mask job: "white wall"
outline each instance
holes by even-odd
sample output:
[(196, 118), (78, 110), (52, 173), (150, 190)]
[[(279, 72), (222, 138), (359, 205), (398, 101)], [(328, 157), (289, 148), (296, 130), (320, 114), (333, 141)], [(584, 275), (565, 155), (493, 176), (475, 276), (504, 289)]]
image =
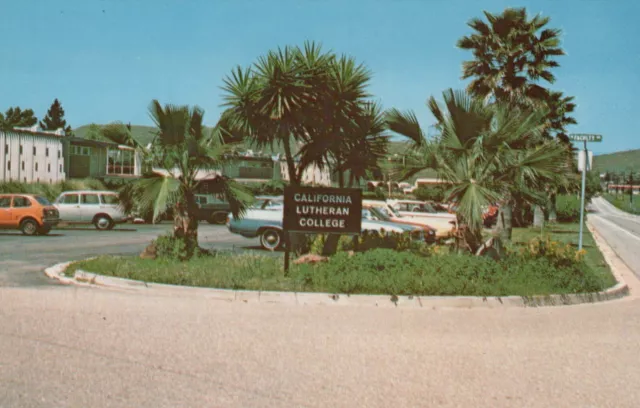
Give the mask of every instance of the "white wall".
[[(312, 165), (307, 167), (303, 172), (301, 180), (303, 184), (307, 184), (325, 186), (331, 186), (331, 177), (329, 169), (325, 167), (322, 171), (317, 167)], [(282, 180), (286, 181), (290, 180), (286, 161), (280, 161), (280, 169)]]
[[(0, 181), (38, 182), (47, 183), (54, 183), (65, 179), (64, 166), (64, 157), (62, 151), (62, 137), (57, 135), (46, 135), (39, 133), (32, 133), (24, 131), (12, 131), (8, 132), (0, 132)], [(5, 153), (5, 146), (8, 146), (8, 154)], [(36, 155), (32, 154), (35, 146)], [(22, 145), (22, 154), (19, 152)]]

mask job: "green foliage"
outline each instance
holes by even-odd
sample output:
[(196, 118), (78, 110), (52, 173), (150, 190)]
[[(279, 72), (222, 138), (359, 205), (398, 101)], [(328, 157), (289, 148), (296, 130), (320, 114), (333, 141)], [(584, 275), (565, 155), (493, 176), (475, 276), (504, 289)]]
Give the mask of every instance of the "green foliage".
[(175, 237), (171, 235), (162, 235), (157, 238), (152, 243), (156, 250), (156, 255), (160, 258), (183, 261), (188, 258), (188, 253), (187, 246), (184, 240)]
[(379, 187), (376, 187), (374, 191), (364, 191), (362, 195), (364, 199), (368, 199), (385, 200), (387, 195), (383, 189)]
[(597, 173), (602, 173), (606, 172), (619, 174), (619, 173), (624, 172), (629, 173), (629, 171), (640, 172), (640, 149), (634, 149), (636, 150), (631, 150), (612, 153), (599, 155), (595, 155), (593, 159), (593, 166)]
[(575, 195), (559, 195), (557, 198), (556, 207), (557, 221), (567, 223), (574, 222), (579, 222), (580, 216), (580, 198)]
[(216, 253), (211, 256), (196, 257), (186, 262), (165, 257), (157, 260), (143, 260), (136, 257), (103, 257), (73, 264), (68, 271), (71, 275), (76, 269), (150, 282), (235, 289), (300, 291), (357, 294), (418, 295), (466, 295), (471, 296), (542, 295), (554, 293), (580, 293), (597, 291), (605, 288), (608, 282), (585, 265), (581, 258), (566, 263), (564, 255), (558, 257), (563, 262), (542, 255), (539, 249), (520, 255), (515, 252), (499, 262), (490, 258), (459, 254), (438, 254), (434, 252), (424, 255), (388, 249), (377, 249), (360, 253), (340, 252), (325, 263), (292, 265), (288, 276), (284, 275), (281, 258), (249, 254)]
[(616, 207), (621, 210), (625, 211), (632, 214), (640, 215), (640, 196), (636, 195), (633, 196), (633, 202), (630, 202), (630, 198), (628, 194), (620, 195), (604, 194), (604, 198), (614, 205)]
[(428, 187), (430, 186), (422, 186), (415, 190), (414, 189), (414, 194), (417, 200), (428, 201), (443, 202), (445, 198), (445, 194), (446, 190), (444, 187), (438, 186)]
[(23, 110), (19, 107), (10, 107), (4, 114), (0, 113), (0, 130), (10, 130), (16, 127), (30, 127), (36, 124), (37, 120), (32, 109), (27, 109)]
[[(350, 251), (363, 252), (379, 248), (391, 249), (397, 251), (408, 251), (416, 253), (425, 254), (429, 253), (429, 248), (426, 243), (417, 241), (411, 238), (410, 234), (406, 233), (397, 233), (395, 232), (383, 234), (375, 231), (366, 231), (356, 237), (352, 236), (341, 236), (338, 243), (337, 252)], [(319, 234), (312, 238), (309, 247), (309, 253), (316, 254), (321, 254), (328, 235)]]
[(0, 182), (0, 193), (20, 193), (41, 195), (52, 201), (60, 195), (63, 191), (80, 190), (106, 190), (105, 185), (98, 180), (92, 179), (82, 179), (78, 180), (67, 180), (60, 182), (51, 184), (41, 183), (26, 183), (11, 181), (13, 182)]
[(44, 130), (54, 131), (60, 128), (64, 129), (66, 135), (70, 135), (74, 133), (71, 128), (67, 123), (64, 117), (65, 112), (57, 98), (56, 98), (48, 110), (46, 115), (40, 123), (40, 127)]
[(278, 196), (284, 194), (284, 189), (287, 184), (286, 182), (279, 180), (271, 180), (265, 183), (249, 183), (244, 186), (255, 196)]

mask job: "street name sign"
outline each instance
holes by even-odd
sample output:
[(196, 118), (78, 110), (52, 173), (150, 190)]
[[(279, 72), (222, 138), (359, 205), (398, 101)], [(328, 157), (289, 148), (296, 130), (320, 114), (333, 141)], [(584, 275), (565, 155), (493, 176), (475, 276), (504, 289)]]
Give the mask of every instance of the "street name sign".
[(596, 134), (571, 134), (567, 137), (572, 141), (585, 142), (583, 141), (590, 142), (601, 142), (602, 140), (602, 135)]
[(349, 234), (357, 234), (361, 233), (362, 211), (362, 189), (335, 188), (295, 187), (287, 186), (284, 191), (284, 204), (283, 227), (285, 232), (324, 233)]

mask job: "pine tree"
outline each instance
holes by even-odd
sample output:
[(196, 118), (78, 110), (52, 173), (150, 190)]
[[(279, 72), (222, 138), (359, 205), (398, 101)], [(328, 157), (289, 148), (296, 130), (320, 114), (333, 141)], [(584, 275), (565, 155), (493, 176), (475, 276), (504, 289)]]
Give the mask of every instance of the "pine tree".
[(20, 107), (10, 107), (4, 114), (0, 113), (0, 129), (4, 130), (8, 130), (12, 129), (16, 127), (29, 127), (34, 125), (37, 123), (37, 119), (34, 114), (33, 110), (29, 109), (22, 110)]
[(64, 129), (66, 135), (68, 136), (72, 135), (72, 130), (70, 126), (68, 126), (66, 121), (64, 118), (64, 110), (61, 105), (57, 98), (56, 98), (49, 109), (46, 115), (40, 123), (40, 127), (44, 130), (49, 130), (54, 131), (60, 128)]

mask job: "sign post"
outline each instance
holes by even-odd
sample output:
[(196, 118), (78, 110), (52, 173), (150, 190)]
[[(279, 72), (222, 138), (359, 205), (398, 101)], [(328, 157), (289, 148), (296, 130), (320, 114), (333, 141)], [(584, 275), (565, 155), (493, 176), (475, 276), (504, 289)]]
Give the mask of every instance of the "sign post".
[[(585, 203), (586, 175), (589, 165), (589, 152), (587, 148), (587, 141), (596, 142), (602, 142), (602, 135), (592, 134), (570, 134), (569, 137), (570, 140), (578, 142), (582, 141), (584, 144), (584, 148), (583, 152), (584, 162), (581, 167), (582, 172), (581, 191), (580, 221), (579, 232), (579, 250), (581, 250), (583, 246), (583, 237), (584, 219)], [(579, 167), (581, 162), (579, 157)]]
[(292, 232), (303, 233), (354, 235), (360, 234), (362, 218), (362, 193), (361, 189), (337, 188), (298, 187), (288, 186), (284, 190), (283, 228), (286, 242), (285, 255), (285, 273), (288, 273), (289, 263), (290, 240), (288, 235)]

